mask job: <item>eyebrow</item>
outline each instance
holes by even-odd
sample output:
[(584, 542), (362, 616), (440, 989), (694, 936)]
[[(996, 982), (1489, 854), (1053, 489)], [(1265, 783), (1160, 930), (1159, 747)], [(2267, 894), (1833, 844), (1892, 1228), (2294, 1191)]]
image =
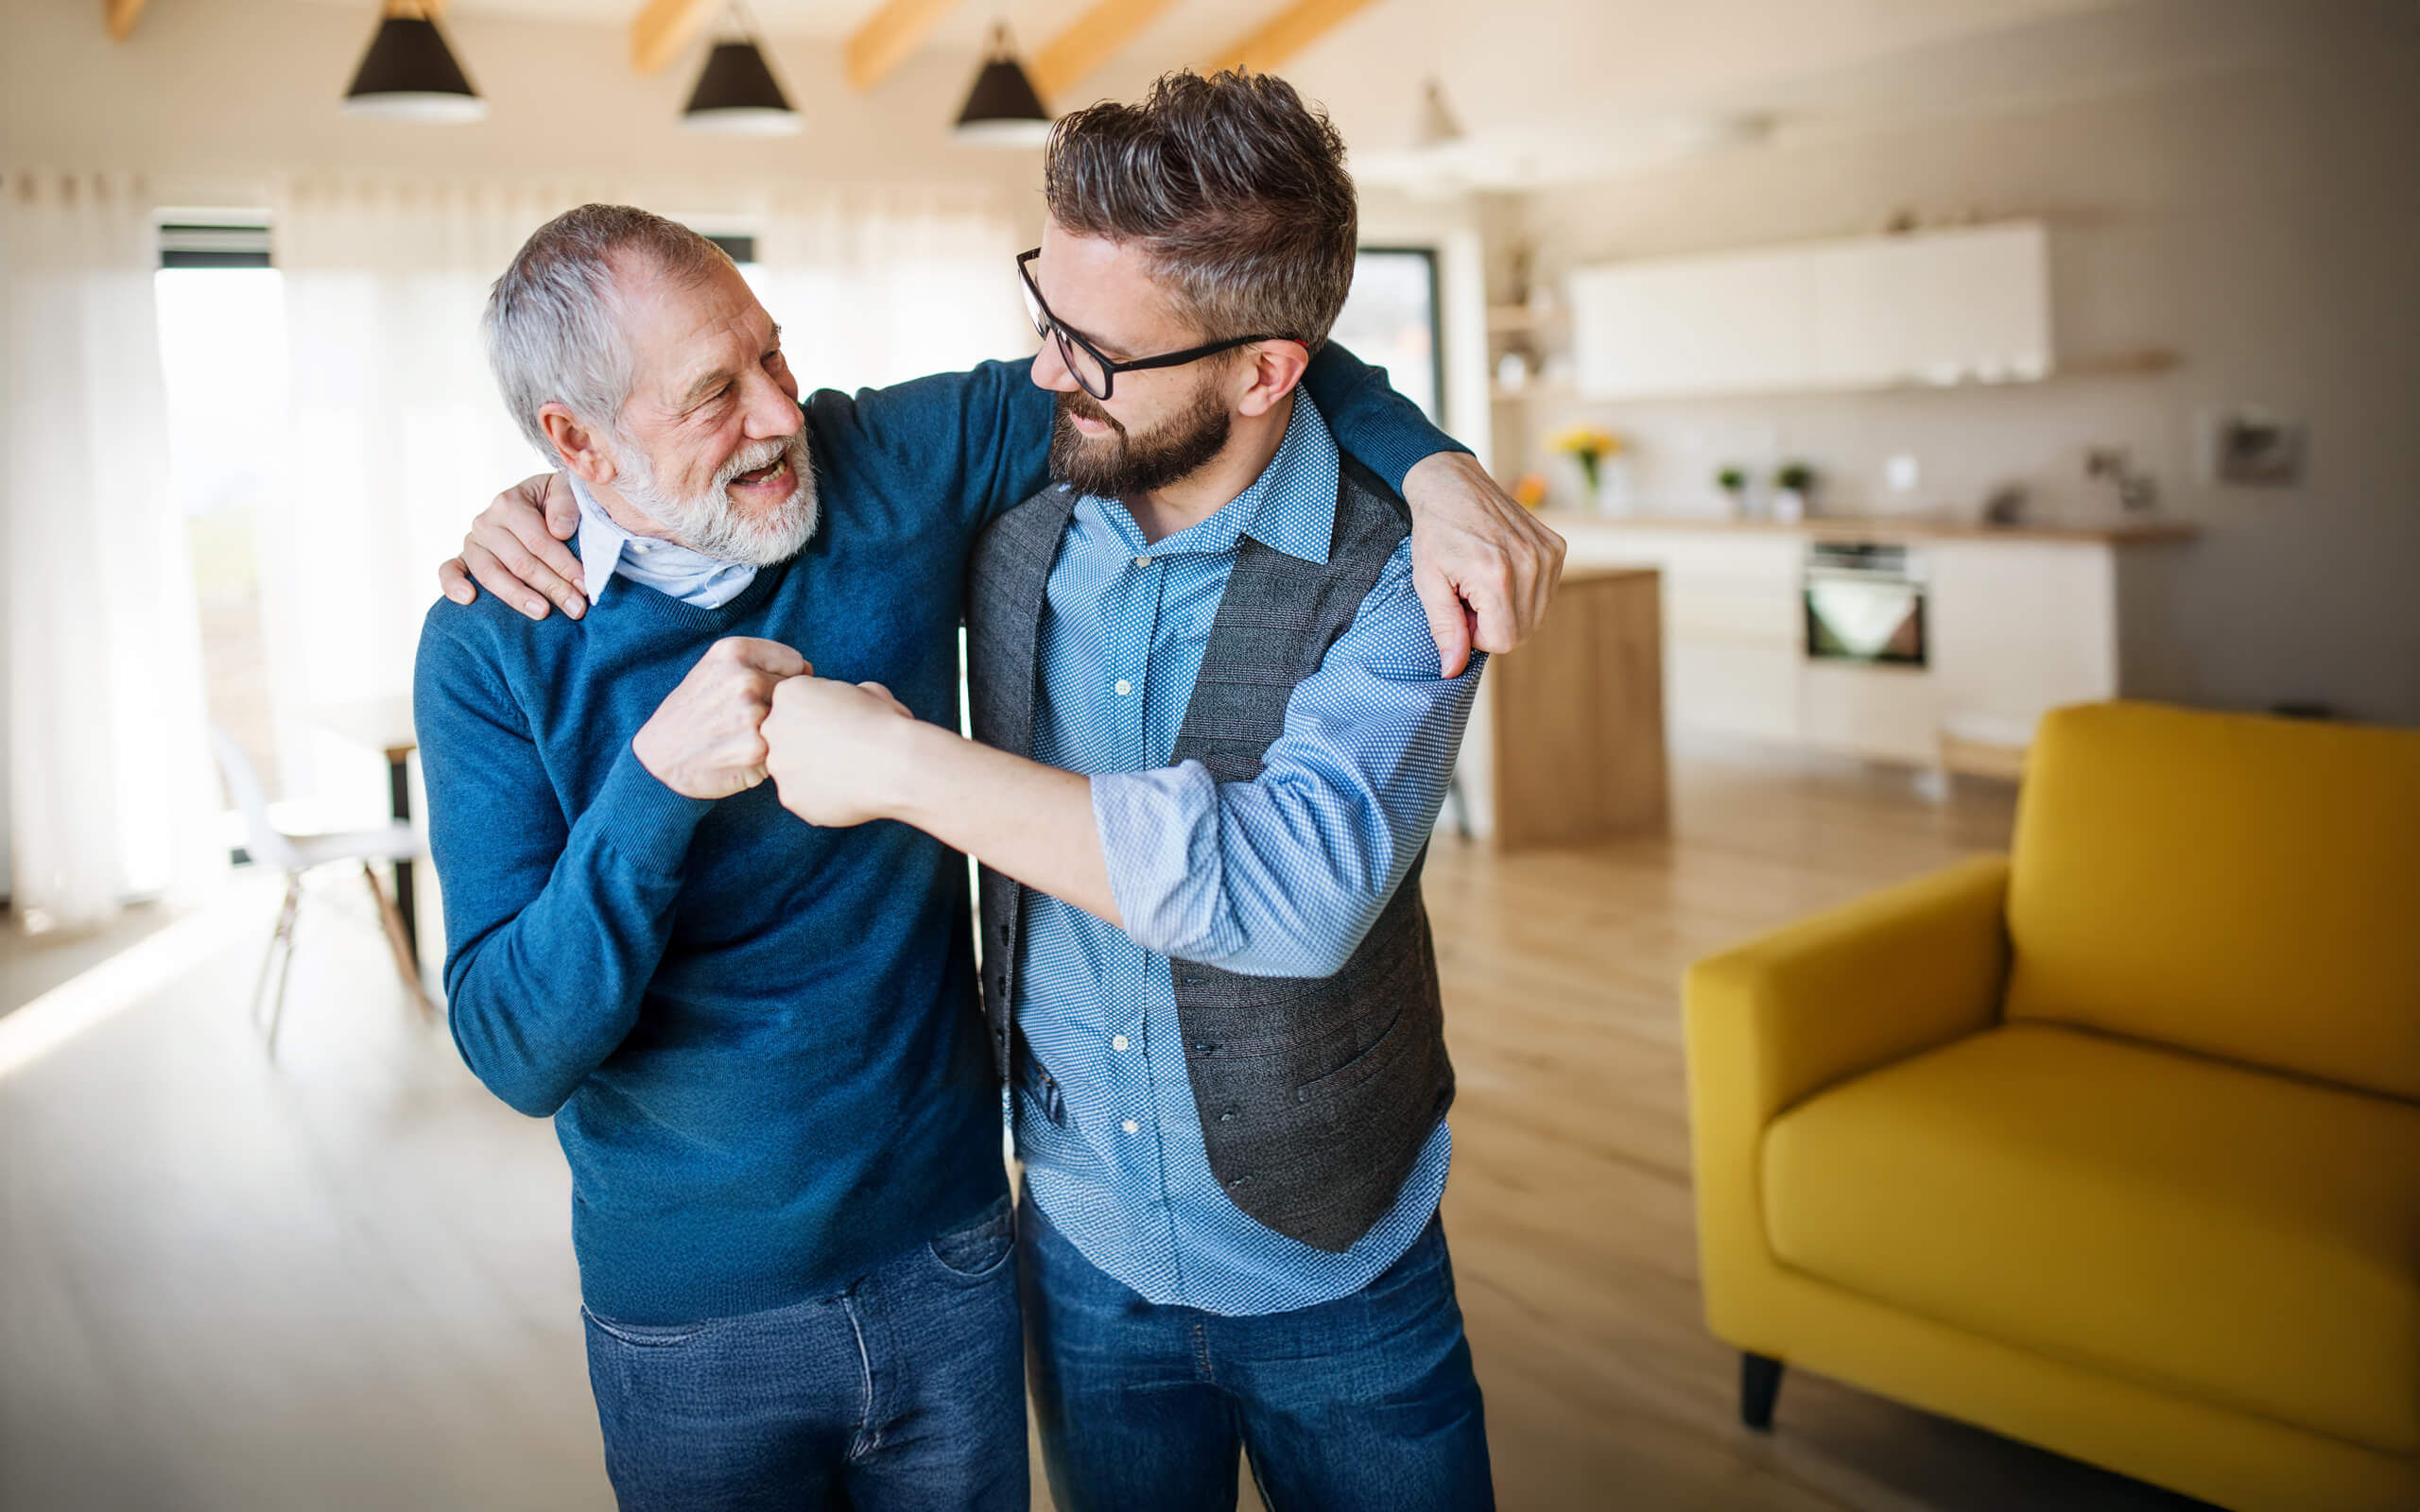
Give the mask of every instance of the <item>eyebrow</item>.
[[(683, 412), (692, 408), (715, 389), (731, 381), (733, 374), (729, 369), (718, 368), (704, 374), (693, 382), (682, 399), (679, 407)], [(779, 352), (783, 327), (777, 321), (772, 324), (769, 341), (759, 360)]]

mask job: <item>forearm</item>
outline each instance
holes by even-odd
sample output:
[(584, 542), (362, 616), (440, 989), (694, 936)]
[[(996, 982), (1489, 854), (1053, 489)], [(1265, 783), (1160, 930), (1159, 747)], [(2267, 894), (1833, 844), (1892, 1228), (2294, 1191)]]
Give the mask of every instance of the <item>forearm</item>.
[(903, 721), (897, 747), (893, 794), (886, 804), (889, 816), (906, 822), (1000, 872), (1123, 928), (1094, 816), (1089, 779), (972, 742), (937, 726)]
[(441, 849), (441, 873), (447, 885), (450, 930), (457, 926), (455, 900), (486, 917), (458, 919), (463, 945), (447, 961), (446, 978), (453, 1034), (467, 1064), (504, 1102), (531, 1116), (550, 1116), (627, 1038), (663, 956), (682, 884), (681, 862), (701, 804), (664, 789), (628, 756), (577, 826), (533, 897), (497, 920), (497, 895), (515, 883), (483, 874), (475, 842), (468, 855), (459, 844)]
[(1418, 406), (1391, 387), (1385, 370), (1364, 363), (1340, 345), (1329, 341), (1312, 357), (1301, 383), (1327, 422), (1340, 449), (1362, 463), (1401, 494), (1409, 472), (1425, 460), (1441, 454), (1466, 455), (1466, 449), (1429, 422)]

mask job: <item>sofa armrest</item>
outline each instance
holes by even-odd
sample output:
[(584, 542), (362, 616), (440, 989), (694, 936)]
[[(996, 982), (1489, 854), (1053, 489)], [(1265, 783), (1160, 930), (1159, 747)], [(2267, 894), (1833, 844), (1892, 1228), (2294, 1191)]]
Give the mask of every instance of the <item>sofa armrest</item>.
[(2006, 856), (1975, 858), (1791, 924), (1694, 965), (1686, 975), (1685, 1009), (1693, 1104), (1709, 1095), (1720, 1106), (1704, 1109), (1757, 1126), (1830, 1085), (1988, 1027), (1998, 1019), (2009, 950), (2002, 919), (2010, 868)]
[(1787, 1359), (1792, 1336), (1783, 1283), (1765, 1231), (1760, 1177), (1763, 1131), (1777, 1114), (1837, 1083), (1984, 1029), (1998, 1020), (2009, 954), (2003, 917), (2010, 865), (2004, 855), (1974, 859), (1791, 924), (1692, 966), (1685, 980), (1684, 1008), (1702, 1282), (1709, 1324), (1718, 1336), (1748, 1351)]

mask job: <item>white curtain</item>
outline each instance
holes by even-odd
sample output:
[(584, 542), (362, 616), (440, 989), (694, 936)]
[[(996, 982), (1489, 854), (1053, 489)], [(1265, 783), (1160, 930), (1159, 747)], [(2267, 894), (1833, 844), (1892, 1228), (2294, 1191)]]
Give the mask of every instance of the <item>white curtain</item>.
[(768, 309), (782, 325), (788, 362), (805, 388), (876, 387), (1033, 351), (1034, 339), (1015, 283), (1013, 224), (996, 202), (904, 193), (882, 198), (817, 198), (771, 202), (761, 213), (757, 268), (752, 281)]
[(682, 192), (626, 185), (454, 186), (354, 180), (292, 184), (273, 212), (275, 259), (285, 272), (292, 392), (291, 477), (282, 516), (263, 536), (263, 608), (286, 797), (318, 796), (323, 815), (347, 796), (384, 801), (372, 757), (321, 724), (330, 707), (405, 696), (421, 619), (435, 595), (435, 564), (455, 553), (469, 520), (498, 489), (544, 466), (505, 413), (487, 366), (477, 320), (488, 288), (529, 232), (562, 210), (592, 198), (638, 203), (714, 232), (747, 231), (757, 238), (752, 283), (784, 329), (791, 362), (806, 387), (877, 385), (1032, 349), (1014, 287), (1012, 225), (998, 207), (917, 195), (758, 198), (739, 209), (700, 207)]
[(6, 519), (8, 802), (14, 908), (28, 928), (76, 928), (106, 921), (130, 895), (194, 896), (226, 869), (216, 780), (209, 763), (199, 632), (184, 523), (173, 506), (152, 279), (159, 259), (151, 202), (141, 180), (120, 175), (0, 172), (0, 488)]
[(404, 704), (421, 620), (435, 596), (435, 565), (455, 553), (467, 522), (499, 488), (539, 469), (539, 460), (504, 413), (484, 358), (477, 320), (489, 286), (530, 231), (579, 199), (575, 192), (372, 181), (292, 183), (272, 209), (272, 256), (283, 272), (289, 352), (290, 435), (282, 499), (259, 534), (262, 610), (279, 761), (286, 799), (309, 799), (318, 823), (373, 821), (387, 799), (379, 753), (331, 726), (330, 716), (352, 705)]

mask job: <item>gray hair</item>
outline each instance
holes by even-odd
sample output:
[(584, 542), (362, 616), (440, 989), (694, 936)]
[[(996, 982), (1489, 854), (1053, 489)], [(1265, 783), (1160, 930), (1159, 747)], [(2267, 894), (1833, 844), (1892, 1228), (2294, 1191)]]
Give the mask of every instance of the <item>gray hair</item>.
[(1318, 351), (1341, 309), (1355, 274), (1357, 206), (1340, 136), (1322, 111), (1307, 106), (1290, 85), (1272, 76), (1232, 70), (1205, 77), (1185, 70), (1164, 75), (1140, 105), (1101, 103), (1062, 117), (1052, 130), (1045, 163), (1045, 196), (1051, 219), (1070, 232), (1144, 247), (1153, 274), (1209, 340), (1267, 334), (1299, 339)]
[(482, 320), (492, 368), (505, 402), (523, 433), (558, 466), (564, 461), (539, 422), (539, 410), (548, 403), (560, 404), (610, 437), (620, 437), (619, 417), (636, 377), (621, 323), (622, 304), (614, 284), (617, 266), (623, 259), (643, 258), (658, 271), (683, 282), (701, 282), (731, 260), (716, 244), (688, 227), (634, 207), (591, 203), (559, 215), (529, 236), (493, 287)]

